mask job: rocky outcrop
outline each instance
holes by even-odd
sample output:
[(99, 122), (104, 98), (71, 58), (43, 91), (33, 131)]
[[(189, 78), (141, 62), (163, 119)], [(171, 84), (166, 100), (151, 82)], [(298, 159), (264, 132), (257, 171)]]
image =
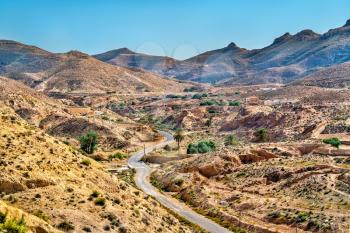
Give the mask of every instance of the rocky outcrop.
[(277, 158), (278, 156), (272, 153), (262, 149), (253, 149), (248, 152), (249, 153), (244, 153), (239, 155), (239, 158), (243, 164), (247, 164), (257, 162), (274, 158)]
[(14, 180), (6, 179), (2, 178), (1, 180), (0, 178), (0, 193), (5, 193), (9, 194), (18, 192), (26, 190), (28, 188), (23, 184), (22, 184), (19, 182)]

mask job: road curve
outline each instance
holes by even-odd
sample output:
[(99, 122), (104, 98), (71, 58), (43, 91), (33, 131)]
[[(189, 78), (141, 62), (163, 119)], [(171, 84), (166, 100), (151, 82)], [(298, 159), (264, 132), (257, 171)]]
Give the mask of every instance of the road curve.
[[(189, 221), (198, 225), (207, 231), (211, 233), (232, 233), (232, 232), (192, 210), (188, 207), (182, 203), (175, 199), (167, 196), (159, 192), (149, 181), (149, 177), (151, 173), (151, 168), (145, 163), (140, 161), (144, 154), (143, 150), (133, 154), (128, 161), (128, 166), (135, 169), (136, 171), (135, 181), (137, 186), (144, 192), (152, 196), (157, 200), (164, 206), (168, 208)], [(172, 135), (166, 132), (160, 131), (160, 132), (166, 139), (166, 140), (154, 146), (145, 149), (146, 154), (154, 150), (155, 149), (163, 147), (168, 144), (173, 143), (174, 139)]]

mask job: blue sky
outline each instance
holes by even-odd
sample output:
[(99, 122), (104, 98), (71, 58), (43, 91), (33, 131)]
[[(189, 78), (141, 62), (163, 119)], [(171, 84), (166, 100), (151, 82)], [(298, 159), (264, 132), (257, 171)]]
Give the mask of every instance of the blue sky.
[(350, 16), (350, 0), (123, 0), (0, 0), (0, 38), (16, 40), (25, 43), (35, 45), (53, 52), (64, 52), (74, 49), (91, 54), (95, 54), (116, 48), (127, 47), (135, 51), (158, 55), (165, 55), (182, 59), (189, 57), (208, 50), (224, 47), (232, 41), (242, 47), (252, 49), (267, 46), (277, 37), (286, 32), (294, 33), (307, 28), (322, 33), (331, 28), (342, 26)]

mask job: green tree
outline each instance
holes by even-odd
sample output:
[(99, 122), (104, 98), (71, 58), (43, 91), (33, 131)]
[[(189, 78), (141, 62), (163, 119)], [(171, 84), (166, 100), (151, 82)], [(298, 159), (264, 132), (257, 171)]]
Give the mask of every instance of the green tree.
[(175, 139), (178, 145), (178, 149), (180, 149), (180, 144), (183, 140), (185, 136), (184, 131), (182, 128), (178, 128), (175, 133), (174, 135), (174, 139)]
[(269, 140), (269, 133), (267, 129), (265, 128), (261, 128), (257, 130), (256, 133), (257, 141), (260, 142), (265, 142)]
[(96, 148), (98, 143), (97, 140), (97, 136), (96, 132), (90, 130), (87, 134), (82, 136), (79, 138), (80, 144), (80, 148), (88, 154), (93, 154), (93, 153)]
[(324, 139), (323, 142), (327, 144), (329, 144), (334, 147), (339, 148), (340, 144), (341, 146), (341, 141), (337, 138), (327, 138), (329, 139)]
[(215, 150), (216, 148), (216, 146), (214, 142), (210, 140), (204, 140), (206, 141), (201, 141), (197, 143), (199, 144), (189, 144), (187, 150), (187, 154), (194, 154), (201, 153), (201, 154), (210, 152)]

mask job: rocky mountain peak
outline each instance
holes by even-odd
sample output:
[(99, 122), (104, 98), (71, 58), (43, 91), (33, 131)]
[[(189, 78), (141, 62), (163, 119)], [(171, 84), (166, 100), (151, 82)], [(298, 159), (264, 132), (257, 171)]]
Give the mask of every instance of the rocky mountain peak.
[(66, 53), (68, 54), (66, 55), (71, 56), (77, 58), (89, 58), (89, 55), (82, 52), (75, 50), (73, 50)]
[(116, 53), (123, 54), (134, 54), (134, 52), (129, 49), (125, 47), (123, 48), (122, 48), (115, 50)]
[(303, 30), (298, 33), (294, 36), (294, 38), (301, 41), (310, 40), (316, 39), (320, 37), (320, 35), (309, 29), (305, 29), (307, 30)]
[(229, 43), (227, 46), (227, 48), (232, 48), (230, 49), (234, 48), (238, 48), (238, 46), (233, 42)]
[(224, 49), (224, 51), (238, 51), (245, 50), (237, 46), (237, 44), (233, 42), (229, 43)]
[(274, 45), (277, 44), (284, 42), (290, 39), (291, 37), (292, 39), (292, 35), (288, 32), (279, 37), (275, 39), (273, 43)]
[(349, 18), (344, 26), (345, 27), (349, 27), (350, 25), (350, 20)]

